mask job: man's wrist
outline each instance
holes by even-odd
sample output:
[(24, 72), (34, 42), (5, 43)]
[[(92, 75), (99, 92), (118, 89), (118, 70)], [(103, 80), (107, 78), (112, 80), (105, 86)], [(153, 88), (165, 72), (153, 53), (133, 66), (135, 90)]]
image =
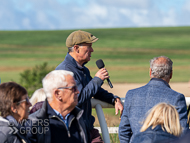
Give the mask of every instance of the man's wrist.
[(115, 105), (118, 101), (119, 99), (120, 101), (120, 97), (116, 96), (115, 95), (114, 101)]

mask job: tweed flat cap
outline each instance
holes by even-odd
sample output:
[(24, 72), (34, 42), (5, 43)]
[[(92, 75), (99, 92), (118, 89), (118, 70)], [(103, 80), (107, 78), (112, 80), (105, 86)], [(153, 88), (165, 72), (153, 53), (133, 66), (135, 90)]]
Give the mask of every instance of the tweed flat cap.
[(98, 39), (98, 38), (91, 34), (91, 33), (79, 30), (77, 31), (72, 32), (67, 38), (66, 41), (66, 46), (69, 47), (73, 47), (75, 45), (83, 43), (93, 43), (97, 41)]

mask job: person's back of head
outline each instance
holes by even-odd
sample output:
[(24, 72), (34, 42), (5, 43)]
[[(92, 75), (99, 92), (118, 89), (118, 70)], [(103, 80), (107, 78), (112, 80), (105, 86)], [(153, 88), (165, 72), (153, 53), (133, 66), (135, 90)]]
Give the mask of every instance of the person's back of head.
[(167, 132), (175, 136), (180, 136), (182, 132), (182, 129), (180, 124), (179, 115), (177, 111), (174, 106), (171, 105), (166, 103), (160, 103), (156, 105), (147, 113), (149, 113), (144, 121), (144, 123), (140, 131), (142, 132), (146, 130), (150, 127), (153, 129), (157, 126), (160, 125), (162, 128), (162, 130)]
[(167, 80), (171, 79), (172, 75), (172, 67), (173, 63), (170, 58), (163, 56), (159, 56), (161, 57), (156, 57), (150, 60), (150, 74), (151, 78), (158, 78), (162, 79)]
[(46, 95), (43, 88), (39, 88), (41, 89), (37, 89), (33, 94), (30, 100), (30, 101), (32, 104), (33, 107), (37, 102), (45, 101), (46, 97)]

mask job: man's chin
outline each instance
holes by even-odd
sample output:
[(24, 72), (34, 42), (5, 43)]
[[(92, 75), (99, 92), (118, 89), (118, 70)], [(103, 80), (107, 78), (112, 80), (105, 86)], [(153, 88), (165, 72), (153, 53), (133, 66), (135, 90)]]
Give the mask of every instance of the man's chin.
[(83, 65), (88, 63), (88, 61), (84, 62), (84, 64)]

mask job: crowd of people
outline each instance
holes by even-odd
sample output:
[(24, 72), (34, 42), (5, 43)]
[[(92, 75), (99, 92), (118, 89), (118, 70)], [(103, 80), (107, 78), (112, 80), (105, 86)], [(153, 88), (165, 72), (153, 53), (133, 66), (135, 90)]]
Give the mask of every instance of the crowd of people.
[(85, 65), (90, 59), (93, 51), (92, 44), (99, 39), (88, 32), (78, 30), (71, 33), (66, 40), (66, 44), (68, 52), (63, 62), (58, 65), (56, 69), (47, 74), (42, 81), (43, 88), (36, 90), (29, 101), (26, 89), (20, 85), (14, 82), (0, 83), (0, 143), (57, 143), (61, 142), (70, 143), (103, 143), (103, 140), (98, 130), (93, 127), (95, 119), (92, 115), (91, 98), (99, 99), (115, 106), (115, 111), (116, 115), (120, 113), (121, 121), (119, 127), (119, 137), (120, 143), (139, 143), (184, 142), (188, 141), (189, 129), (187, 111), (187, 107), (184, 95), (171, 89), (169, 84), (173, 71), (173, 62), (168, 57), (162, 56), (153, 58), (150, 62), (150, 67), (149, 72), (150, 76), (150, 80), (146, 85), (136, 89), (129, 90), (126, 95), (124, 106), (122, 103), (119, 96), (114, 95), (105, 90), (101, 87), (105, 80), (109, 78), (108, 71), (104, 67), (98, 70), (94, 77), (91, 77), (89, 69)]

